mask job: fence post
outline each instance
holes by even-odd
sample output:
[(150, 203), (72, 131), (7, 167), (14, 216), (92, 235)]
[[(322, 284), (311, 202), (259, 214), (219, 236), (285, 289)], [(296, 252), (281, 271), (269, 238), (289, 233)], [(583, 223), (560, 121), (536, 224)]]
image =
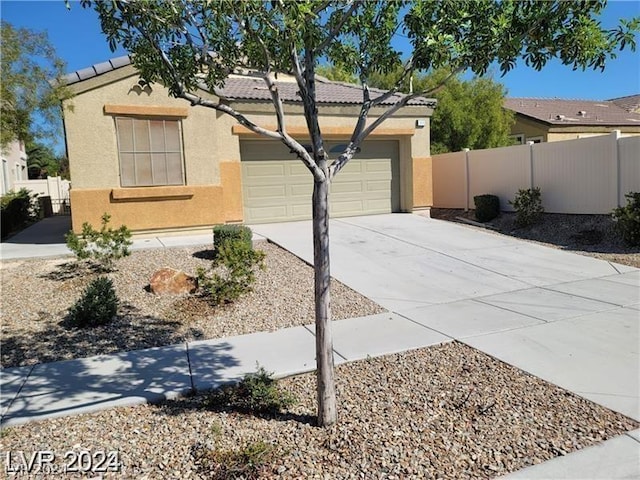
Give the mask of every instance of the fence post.
[(527, 144), (529, 147), (529, 158), (530, 180), (530, 188), (533, 189), (534, 187), (534, 175), (533, 154), (533, 148), (534, 142), (532, 141), (528, 141)]
[(469, 199), (470, 191), (470, 183), (469, 160), (469, 154), (470, 148), (464, 148), (463, 150), (465, 153), (465, 212), (468, 212), (470, 203)]
[(616, 200), (614, 203), (614, 207), (620, 207), (623, 203), (621, 199), (622, 180), (621, 175), (621, 162), (619, 140), (621, 136), (621, 130), (613, 130), (610, 135), (610, 137), (614, 143), (613, 153), (615, 161), (614, 165), (615, 170), (616, 186), (615, 193), (616, 191)]

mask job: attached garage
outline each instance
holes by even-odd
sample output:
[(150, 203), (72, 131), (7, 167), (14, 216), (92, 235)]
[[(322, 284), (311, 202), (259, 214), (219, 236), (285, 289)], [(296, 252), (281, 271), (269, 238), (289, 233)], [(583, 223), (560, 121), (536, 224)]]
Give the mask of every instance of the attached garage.
[[(313, 177), (304, 164), (279, 141), (243, 140), (240, 145), (242, 172), (244, 222), (250, 224), (311, 219), (311, 200), (313, 185)], [(331, 186), (330, 199), (331, 216), (336, 217), (388, 213), (400, 210), (400, 191), (398, 141), (386, 140), (369, 140), (363, 144), (360, 152), (341, 171), (334, 179)], [(344, 142), (327, 142), (326, 148), (330, 153), (330, 158), (334, 159), (344, 147)]]

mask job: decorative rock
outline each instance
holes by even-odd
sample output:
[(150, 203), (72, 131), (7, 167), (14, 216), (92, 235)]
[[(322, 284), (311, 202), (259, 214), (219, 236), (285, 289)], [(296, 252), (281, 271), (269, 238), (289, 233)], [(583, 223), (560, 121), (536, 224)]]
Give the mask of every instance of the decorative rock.
[(197, 288), (197, 279), (184, 273), (182, 271), (171, 268), (162, 268), (153, 274), (150, 281), (150, 291), (156, 294), (174, 294), (193, 293)]

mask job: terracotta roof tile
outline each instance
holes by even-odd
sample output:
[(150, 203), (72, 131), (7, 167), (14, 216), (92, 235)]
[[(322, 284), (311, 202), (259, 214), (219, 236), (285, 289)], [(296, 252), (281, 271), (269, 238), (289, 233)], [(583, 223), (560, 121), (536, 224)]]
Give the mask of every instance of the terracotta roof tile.
[(640, 94), (635, 94), (637, 95), (633, 95), (609, 99), (608, 101), (612, 102), (629, 112), (636, 112), (636, 113), (640, 112)]
[[(235, 76), (227, 79), (224, 87), (215, 89), (215, 94), (231, 100), (270, 101), (271, 96), (263, 80), (255, 77), (243, 77)], [(344, 105), (360, 104), (362, 100), (362, 90), (359, 86), (340, 82), (333, 82), (317, 77), (316, 88), (316, 96), (318, 103)], [(129, 55), (119, 57), (70, 73), (63, 78), (68, 85), (80, 82), (132, 64)], [(296, 82), (278, 81), (278, 85), (282, 99), (286, 102), (301, 102)], [(435, 107), (436, 100), (422, 97), (418, 97), (409, 101), (407, 105), (418, 105), (427, 106), (431, 108)], [(397, 94), (382, 102), (383, 105), (392, 105), (402, 98), (403, 94)], [(371, 89), (371, 97), (375, 98), (383, 94), (383, 90)]]
[(584, 125), (589, 126), (600, 125), (615, 126), (631, 125), (640, 126), (640, 114), (627, 111), (611, 101), (575, 100), (527, 98), (510, 98), (505, 100), (504, 106), (515, 112), (551, 125)]

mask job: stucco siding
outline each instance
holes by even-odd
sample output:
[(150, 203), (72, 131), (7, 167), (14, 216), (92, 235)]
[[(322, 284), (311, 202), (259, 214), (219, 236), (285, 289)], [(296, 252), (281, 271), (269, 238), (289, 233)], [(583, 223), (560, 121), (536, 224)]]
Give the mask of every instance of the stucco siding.
[[(64, 118), (71, 175), (73, 228), (77, 231), (86, 220), (97, 225), (103, 212), (112, 213), (114, 224), (126, 223), (132, 230), (165, 229), (243, 221), (242, 176), (240, 161), (240, 141), (247, 136), (240, 132), (236, 119), (205, 107), (191, 107), (185, 100), (170, 98), (166, 89), (159, 85), (141, 88), (134, 70), (127, 68), (125, 79), (112, 72), (104, 77), (105, 83), (98, 77), (72, 85), (77, 95), (65, 104)], [(183, 155), (185, 187), (201, 187), (192, 196), (168, 195), (143, 193), (137, 196), (122, 187), (115, 117), (122, 115), (180, 119)], [(401, 210), (406, 211), (432, 205), (429, 123), (430, 109), (424, 106), (408, 106), (386, 121), (370, 137), (399, 141), (400, 190)], [(328, 140), (348, 140), (359, 114), (358, 105), (321, 105), (319, 109), (321, 126)], [(241, 101), (231, 104), (256, 124), (275, 129), (275, 118), (272, 105), (262, 102)], [(286, 104), (287, 127), (303, 142), (306, 138), (306, 122), (300, 104)], [(134, 187), (148, 191), (163, 192), (167, 187)], [(372, 108), (370, 123), (384, 110)]]

